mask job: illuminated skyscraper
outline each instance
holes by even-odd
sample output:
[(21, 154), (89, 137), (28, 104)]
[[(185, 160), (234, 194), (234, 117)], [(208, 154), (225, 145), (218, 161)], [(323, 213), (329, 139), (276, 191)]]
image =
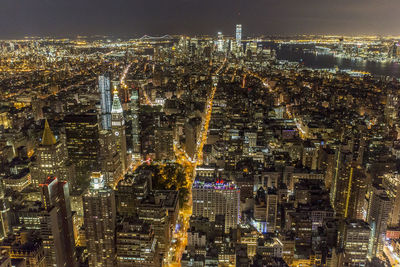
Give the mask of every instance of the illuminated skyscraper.
[(400, 43), (398, 42), (394, 42), (392, 46), (389, 48), (389, 52), (388, 56), (392, 58), (397, 58), (399, 55), (400, 51), (399, 46), (400, 48)]
[(98, 82), (100, 94), (101, 98), (100, 97), (101, 109), (101, 118), (102, 129), (109, 130), (111, 129), (111, 118), (112, 100), (111, 96), (110, 79), (109, 74), (104, 74), (106, 75), (100, 75), (98, 78)]
[(384, 188), (378, 185), (374, 185), (370, 193), (368, 210), (367, 219), (371, 227), (371, 232), (372, 240), (370, 240), (370, 246), (369, 250), (370, 256), (379, 256), (383, 249), (389, 216), (391, 209), (391, 201), (388, 196)]
[(241, 24), (237, 24), (236, 27), (236, 42), (237, 48), (239, 51), (241, 47), (242, 35), (242, 26)]
[(115, 203), (114, 191), (108, 187), (102, 174), (98, 172), (93, 172), (90, 180), (90, 186), (84, 195), (83, 199), (84, 215), (84, 223), (86, 234), (86, 241), (89, 258), (89, 267), (114, 267), (116, 262), (115, 245), (116, 208)]
[(361, 220), (345, 220), (343, 227), (343, 232), (340, 237), (340, 244), (343, 251), (339, 256), (338, 263), (339, 264), (335, 266), (365, 266), (367, 259), (369, 239), (371, 230), (369, 225), (365, 222)]
[(269, 189), (268, 190), (266, 197), (266, 213), (267, 231), (272, 233), (275, 232), (276, 228), (276, 222), (278, 206), (277, 207), (278, 201), (278, 195), (277, 195), (275, 190)]
[(254, 221), (254, 225), (257, 229), (259, 231), (263, 233), (267, 232), (266, 221), (267, 212), (267, 208), (266, 203), (267, 203), (266, 198), (266, 194), (265, 190), (261, 187), (257, 190), (254, 203), (253, 211)]
[(47, 120), (46, 120), (41, 142), (36, 151), (36, 159), (37, 161), (34, 168), (32, 172), (32, 182), (34, 186), (38, 186), (42, 182), (49, 176), (55, 176), (62, 180), (66, 179), (65, 160), (66, 160), (65, 149), (64, 145), (61, 141), (56, 139), (52, 131), (51, 130)]
[(351, 189), (351, 185), (353, 177), (354, 170), (353, 161), (353, 155), (351, 152), (345, 151), (341, 148), (338, 148), (335, 157), (335, 163), (336, 167), (330, 193), (331, 204), (333, 207), (337, 215), (343, 218), (347, 218), (347, 209), (349, 202), (350, 198), (349, 193), (350, 193), (349, 188)]
[(78, 185), (81, 184), (87, 185), (88, 179), (92, 171), (96, 171), (100, 169), (99, 158), (99, 152), (100, 148), (99, 141), (99, 128), (97, 114), (78, 114), (76, 115), (69, 115), (64, 118), (65, 129), (66, 133), (66, 143), (68, 151), (68, 157), (75, 166), (78, 181)]
[(220, 52), (224, 52), (224, 41), (222, 32), (218, 32), (217, 48), (217, 51)]
[(127, 165), (127, 160), (126, 153), (127, 155), (126, 143), (126, 139), (125, 122), (123, 114), (123, 110), (120, 102), (119, 97), (117, 92), (114, 92), (113, 102), (112, 107), (112, 132), (114, 136), (115, 140), (115, 144), (117, 149), (117, 151), (120, 155), (122, 168), (122, 173), (126, 173), (125, 172)]
[(388, 223), (389, 226), (394, 227), (398, 226), (400, 223), (400, 175), (396, 172), (394, 173), (388, 173), (384, 175), (383, 181), (383, 185), (386, 191), (389, 198), (391, 199), (392, 203), (392, 209), (390, 213), (390, 217)]
[(131, 99), (130, 107), (131, 115), (132, 131), (131, 136), (132, 134), (132, 153), (135, 158), (138, 158), (140, 153), (140, 149), (139, 134), (140, 130), (139, 129), (139, 120), (138, 116), (139, 110), (139, 101), (138, 90), (134, 89), (132, 92)]
[(236, 229), (239, 222), (240, 208), (240, 189), (233, 183), (221, 181), (213, 182), (194, 181), (192, 192), (193, 198), (193, 216), (199, 216), (206, 217), (211, 221), (215, 221), (216, 215), (223, 215), (225, 218), (225, 232), (229, 232), (230, 228)]
[(115, 182), (122, 176), (121, 160), (120, 155), (117, 150), (116, 146), (114, 145), (115, 139), (112, 131), (105, 130), (101, 130), (99, 133), (100, 153), (101, 171), (104, 175), (106, 182), (109, 186), (113, 187)]
[(365, 208), (364, 206), (365, 196), (367, 189), (367, 179), (366, 175), (361, 167), (354, 167), (352, 175), (350, 182), (349, 180), (346, 202), (345, 217), (352, 219), (364, 219)]
[(46, 266), (59, 266), (70, 267), (77, 266), (76, 258), (75, 245), (73, 230), (72, 217), (69, 193), (68, 183), (58, 181), (58, 179), (54, 177), (50, 177), (42, 184), (40, 184), (42, 195), (42, 201), (44, 208), (44, 215), (45, 220), (41, 223), (41, 238), (42, 236), (46, 257)]

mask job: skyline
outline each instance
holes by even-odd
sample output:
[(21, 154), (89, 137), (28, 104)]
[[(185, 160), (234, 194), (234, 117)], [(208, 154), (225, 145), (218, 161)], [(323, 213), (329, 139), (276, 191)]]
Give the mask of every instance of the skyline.
[(21, 0), (17, 1), (4, 0), (0, 12), (0, 39), (20, 38), (27, 36), (38, 36), (69, 37), (79, 35), (111, 35), (115, 37), (129, 37), (147, 35), (179, 34), (194, 35), (213, 35), (220, 31), (225, 35), (234, 35), (234, 30), (231, 25), (239, 23), (243, 25), (243, 36), (263, 35), (324, 34), (353, 35), (358, 34), (377, 35), (399, 35), (400, 31), (396, 27), (400, 21), (396, 11), (400, 9), (400, 2), (395, 0), (385, 0), (381, 1), (369, 0), (364, 1), (358, 0), (350, 2), (342, 0), (327, 2), (312, 0), (301, 1), (287, 0), (283, 1), (267, 0), (255, 0), (250, 4), (242, 0), (236, 0), (232, 1), (222, 0), (215, 2), (208, 0), (180, 0), (164, 1), (160, 0), (144, 1), (134, 1), (118, 0), (111, 3), (105, 0), (80, 2), (76, 0), (38, 1)]
[[(0, 266), (132, 267), (242, 267), (359, 266), (400, 267), (400, 37), (327, 35), (267, 36), (246, 36), (252, 27), (237, 18), (228, 28), (206, 36), (171, 35), (160, 38), (112, 38), (91, 32), (91, 36), (35, 38), (0, 40), (0, 213)], [(145, 32), (154, 37), (162, 34)], [(177, 25), (186, 26), (183, 19)]]

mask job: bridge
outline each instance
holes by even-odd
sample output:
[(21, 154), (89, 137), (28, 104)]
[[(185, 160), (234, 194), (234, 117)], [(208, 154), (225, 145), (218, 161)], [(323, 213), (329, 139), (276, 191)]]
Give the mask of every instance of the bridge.
[(155, 40), (153, 41), (160, 40), (169, 40), (173, 39), (170, 35), (166, 34), (168, 35), (158, 36), (160, 37), (154, 37), (147, 35), (142, 36), (142, 37), (138, 39), (144, 41), (148, 41)]

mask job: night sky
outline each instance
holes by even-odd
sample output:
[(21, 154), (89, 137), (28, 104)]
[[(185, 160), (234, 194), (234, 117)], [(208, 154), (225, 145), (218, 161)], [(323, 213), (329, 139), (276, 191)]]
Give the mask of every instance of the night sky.
[(225, 35), (232, 35), (234, 30), (234, 24), (243, 23), (243, 35), (255, 35), (264, 34), (281, 35), (311, 33), (348, 34), (379, 34), (384, 35), (393, 34), (400, 35), (400, 0), (0, 0), (0, 38), (13, 38), (27, 36), (59, 36), (93, 35), (97, 34), (121, 37), (148, 35), (175, 34), (205, 34), (212, 35), (221, 30)]

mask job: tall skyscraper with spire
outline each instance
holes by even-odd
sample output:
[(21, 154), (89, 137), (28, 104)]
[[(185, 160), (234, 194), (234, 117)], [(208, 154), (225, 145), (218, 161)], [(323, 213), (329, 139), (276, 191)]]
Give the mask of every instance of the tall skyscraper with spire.
[(108, 72), (107, 74), (101, 75), (98, 78), (98, 82), (100, 94), (101, 114), (101, 123), (102, 129), (106, 130), (110, 130), (111, 128), (111, 118), (112, 100), (111, 95), (110, 78)]
[(242, 26), (241, 24), (237, 24), (236, 27), (236, 44), (238, 49), (240, 49), (242, 40)]
[(217, 49), (217, 51), (220, 52), (224, 52), (224, 45), (225, 47), (224, 38), (222, 32), (218, 32)]
[(139, 119), (138, 115), (139, 111), (139, 103), (138, 90), (134, 89), (132, 92), (131, 97), (130, 109), (131, 113), (132, 133), (131, 132), (132, 138), (132, 151), (133, 157), (138, 158), (139, 158), (140, 154), (140, 150), (139, 133), (140, 133), (139, 126)]
[(62, 180), (66, 179), (66, 171), (65, 167), (66, 155), (66, 151), (63, 143), (59, 140), (57, 140), (52, 131), (47, 120), (45, 120), (45, 124), (41, 142), (38, 147), (36, 151), (36, 162), (34, 168), (33, 166), (34, 171), (32, 173), (32, 182), (34, 186), (37, 186), (41, 183), (46, 180), (48, 176), (55, 176)]
[(91, 174), (90, 182), (90, 186), (84, 195), (83, 199), (84, 215), (84, 222), (86, 234), (86, 240), (89, 257), (89, 267), (114, 267), (116, 262), (115, 243), (116, 210), (114, 192), (111, 188), (107, 186), (103, 175), (97, 171)]
[(126, 134), (125, 119), (124, 121), (123, 111), (117, 91), (114, 92), (111, 114), (112, 116), (112, 132), (115, 139), (115, 143), (117, 150), (120, 155), (122, 168), (122, 171), (124, 174), (127, 167), (127, 161)]

